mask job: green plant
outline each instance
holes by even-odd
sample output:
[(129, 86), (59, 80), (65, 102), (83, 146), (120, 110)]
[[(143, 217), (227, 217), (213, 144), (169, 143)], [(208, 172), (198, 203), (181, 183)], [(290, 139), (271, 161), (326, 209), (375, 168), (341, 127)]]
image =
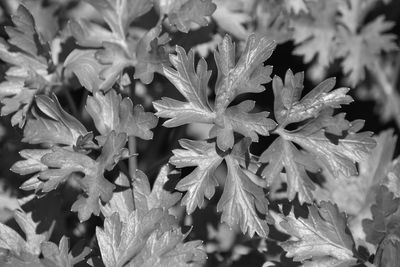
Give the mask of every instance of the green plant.
[[(398, 161), (393, 159), (397, 137), (389, 130), (375, 136), (372, 131), (362, 131), (364, 120), (349, 120), (338, 109), (348, 105), (362, 93), (350, 95), (346, 83), (371, 97), (380, 89), (385, 96), (376, 96), (375, 101), (389, 101), (383, 119), (393, 118), (399, 126), (397, 80), (391, 77), (399, 74), (388, 55), (397, 55), (396, 35), (389, 32), (396, 24), (386, 21), (382, 14), (366, 19), (373, 7), (386, 5), (376, 0), (298, 0), (287, 1), (257, 0), (214, 1), (209, 0), (155, 1), (139, 0), (33, 1), (21, 1), (11, 19), (13, 26), (5, 26), (6, 38), (0, 40), (0, 55), (5, 71), (0, 87), (1, 112), (23, 135), (19, 159), (11, 165), (11, 172), (28, 176), (19, 186), (18, 197), (9, 208), (17, 225), (0, 223), (0, 261), (3, 266), (71, 266), (88, 264), (94, 266), (237, 266), (247, 255), (257, 254), (259, 266), (296, 266), (299, 262), (305, 266), (396, 266), (400, 253), (399, 201), (400, 195)], [(301, 72), (286, 71), (282, 80), (266, 62), (275, 61), (273, 51), (289, 40), (293, 41), (292, 54), (302, 56), (304, 63), (309, 63), (310, 80)], [(38, 211), (47, 209), (40, 203), (55, 195), (62, 203), (57, 214), (37, 215)], [(343, 69), (338, 89), (335, 78), (325, 78), (331, 65)], [(59, 225), (68, 218), (78, 219), (71, 232)], [(313, 79), (324, 80), (310, 90), (309, 85)], [(2, 6), (4, 12), (13, 8), (12, 1)], [(274, 100), (269, 106), (259, 99), (267, 97)], [(68, 236), (74, 248), (69, 248)], [(160, 119), (164, 128), (157, 126)]]

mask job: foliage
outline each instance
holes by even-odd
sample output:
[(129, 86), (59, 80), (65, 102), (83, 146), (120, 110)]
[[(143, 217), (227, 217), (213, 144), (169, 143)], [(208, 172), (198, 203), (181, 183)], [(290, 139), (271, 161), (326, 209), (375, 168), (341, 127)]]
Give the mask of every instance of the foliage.
[[(0, 266), (239, 266), (251, 258), (255, 266), (395, 266), (400, 260), (400, 166), (396, 147), (397, 135), (400, 125), (400, 97), (397, 90), (400, 67), (397, 36), (394, 31), (398, 25), (389, 19), (389, 9), (400, 5), (391, 1), (368, 0), (178, 0), (94, 0), (46, 1), (20, 0), (1, 3), (0, 9), (5, 15), (0, 40), (2, 79), (0, 83), (1, 123), (0, 139), (8, 167), (11, 171), (2, 176), (15, 178), (6, 180), (8, 217), (0, 222)], [(355, 112), (365, 99), (373, 99), (383, 112), (379, 128), (372, 128), (369, 120), (353, 119), (360, 114), (371, 117), (372, 112)], [(308, 74), (287, 69), (287, 61), (301, 61)], [(10, 139), (13, 132), (21, 135), (21, 140)]]

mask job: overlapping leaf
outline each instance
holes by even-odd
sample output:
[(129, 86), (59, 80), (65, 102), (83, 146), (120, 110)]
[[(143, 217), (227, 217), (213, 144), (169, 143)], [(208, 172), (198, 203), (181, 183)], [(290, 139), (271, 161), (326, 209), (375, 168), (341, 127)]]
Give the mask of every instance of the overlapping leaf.
[(26, 235), (26, 241), (15, 231), (9, 227), (1, 223), (0, 224), (0, 230), (1, 234), (0, 243), (0, 248), (8, 250), (15, 255), (21, 255), (24, 253), (28, 253), (34, 255), (39, 255), (41, 250), (40, 249), (40, 244), (48, 239), (47, 234), (48, 233), (38, 234), (36, 232), (37, 223), (33, 221), (31, 213), (27, 214), (19, 210), (14, 212), (14, 217), (20, 227)]
[[(120, 174), (115, 182), (116, 186), (121, 188), (122, 190), (114, 192), (111, 200), (106, 204), (101, 206), (102, 213), (107, 217), (111, 217), (113, 213), (117, 212), (119, 214), (121, 222), (125, 222), (129, 219), (129, 214), (135, 210), (142, 215), (153, 209), (162, 208), (167, 210), (176, 204), (181, 199), (181, 194), (177, 192), (172, 193), (164, 189), (164, 185), (168, 180), (168, 175), (170, 175), (169, 167), (166, 165), (161, 168), (160, 172), (155, 181), (152, 188), (150, 188), (150, 184), (146, 175), (142, 171), (137, 170), (133, 179), (130, 179), (120, 172)], [(172, 222), (174, 222), (174, 218), (166, 218)]]
[[(91, 251), (86, 247), (79, 255), (73, 256), (69, 251), (68, 239), (63, 236), (60, 241), (59, 246), (47, 240), (49, 237), (47, 232), (40, 234), (36, 233), (38, 224), (32, 220), (32, 214), (17, 210), (14, 215), (15, 220), (22, 230), (24, 232), (26, 240), (21, 237), (18, 233), (8, 226), (0, 223), (0, 248), (1, 252), (0, 259), (0, 265), (5, 267), (22, 266), (36, 266), (40, 267), (51, 266), (72, 267), (75, 264), (83, 260), (86, 255)], [(42, 258), (38, 256), (42, 254)]]
[(284, 168), (286, 173), (287, 193), (289, 200), (293, 200), (297, 193), (300, 203), (306, 202), (311, 203), (313, 200), (312, 190), (316, 188), (314, 184), (307, 175), (306, 171), (316, 170), (315, 165), (313, 163), (313, 159), (301, 152), (290, 142), (280, 137), (278, 137), (268, 148), (262, 155), (260, 159), (261, 162), (268, 162), (268, 164), (263, 170), (262, 174), (265, 178), (268, 185), (272, 184), (275, 179), (279, 178), (282, 170)]
[(199, 241), (191, 241), (186, 243), (182, 243), (186, 236), (180, 232), (180, 229), (176, 228), (169, 224), (162, 223), (166, 216), (165, 211), (159, 209), (152, 209), (146, 213), (141, 215), (138, 211), (133, 211), (126, 222), (121, 222), (118, 213), (114, 213), (111, 217), (106, 217), (104, 225), (104, 229), (96, 228), (96, 234), (105, 266), (124, 266), (126, 263), (129, 266), (154, 266), (158, 265), (169, 266), (200, 266), (206, 260), (206, 256)]
[(180, 193), (167, 191), (163, 188), (168, 179), (170, 172), (168, 165), (162, 167), (151, 190), (147, 176), (138, 169), (131, 180), (121, 173), (115, 183), (123, 190), (115, 192), (111, 200), (100, 209), (106, 218), (104, 229), (96, 229), (103, 261), (106, 266), (122, 266), (126, 264), (130, 266), (167, 266), (171, 265), (178, 266), (198, 266), (205, 261), (205, 255), (200, 241), (183, 242), (187, 235), (181, 233), (179, 228), (175, 226), (177, 222), (175, 217), (169, 215), (168, 210), (180, 200)]
[[(371, 152), (367, 158), (359, 162), (358, 171), (359, 169), (359, 176), (355, 176), (344, 179), (340, 177), (333, 177), (329, 175), (325, 175), (326, 181), (315, 191), (314, 196), (319, 200), (332, 201), (337, 204), (339, 208), (348, 214), (356, 216), (356, 218), (364, 218), (369, 211), (370, 207), (374, 201), (377, 186), (385, 181), (385, 177), (389, 174), (393, 156), (396, 145), (397, 137), (393, 135), (393, 131), (385, 131), (375, 138), (377, 145)], [(350, 222), (354, 222), (353, 218)]]
[(293, 30), (290, 26), (291, 15), (290, 10), (293, 8), (289, 5), (298, 1), (266, 1), (258, 2), (257, 5), (255, 14), (256, 18), (256, 33), (261, 36), (265, 36), (272, 40), (276, 40), (277, 44), (281, 44), (286, 42), (291, 39), (293, 34)]
[(308, 218), (296, 218), (292, 210), (288, 216), (279, 215), (277, 219), (280, 228), (288, 234), (292, 236), (291, 239), (280, 244), (287, 253), (287, 257), (293, 257), (293, 260), (303, 262), (307, 266), (351, 266), (356, 263), (356, 259), (353, 255), (354, 240), (351, 235), (346, 230), (347, 224), (345, 215), (339, 212), (337, 206), (329, 202), (321, 202), (320, 207), (314, 206), (309, 206), (309, 211)]
[(166, 67), (163, 72), (185, 98), (187, 102), (166, 98), (153, 102), (157, 111), (156, 116), (169, 119), (163, 124), (168, 127), (174, 127), (193, 122), (211, 123), (213, 127), (210, 133), (210, 137), (217, 137), (217, 143), (219, 148), (224, 151), (234, 146), (234, 131), (251, 138), (253, 142), (258, 142), (258, 134), (267, 135), (269, 131), (275, 127), (275, 123), (267, 117), (269, 112), (250, 113), (256, 103), (252, 101), (246, 101), (234, 106), (227, 107), (239, 94), (260, 92), (264, 90), (263, 84), (269, 82), (272, 69), (269, 65), (264, 67), (263, 62), (268, 59), (275, 47), (274, 43), (263, 38), (259, 39), (254, 36), (249, 37), (246, 47), (238, 62), (235, 64), (235, 49), (229, 36), (226, 36), (219, 46), (219, 51), (214, 54), (218, 67), (218, 79), (215, 91), (216, 97), (214, 108), (210, 107), (207, 97), (208, 82), (211, 74), (207, 69), (207, 65), (204, 59), (200, 59), (196, 72), (194, 66), (194, 54), (191, 50), (187, 56), (182, 47), (177, 47), (177, 55), (171, 55), (170, 60), (176, 70)]
[(188, 215), (190, 214), (198, 207), (203, 207), (204, 203), (204, 197), (211, 199), (215, 192), (215, 188), (218, 184), (215, 177), (215, 171), (222, 161), (224, 159), (218, 155), (215, 149), (215, 143), (202, 142), (183, 139), (178, 142), (185, 149), (177, 149), (173, 150), (174, 156), (170, 158), (170, 162), (179, 168), (191, 166), (196, 166), (196, 169), (188, 175), (177, 184), (176, 189), (182, 191), (187, 191), (182, 200), (182, 204), (186, 206)]
[(375, 245), (379, 245), (386, 236), (393, 234), (400, 238), (400, 228), (398, 224), (400, 217), (400, 199), (395, 197), (393, 193), (389, 191), (386, 186), (381, 186), (378, 191), (376, 197), (376, 204), (372, 205), (371, 210), (373, 219), (365, 219), (363, 222), (364, 231), (365, 231), (367, 235), (366, 240), (371, 243)]
[(10, 68), (6, 71), (5, 80), (0, 85), (0, 102), (4, 105), (1, 109), (2, 116), (14, 113), (11, 122), (13, 126), (18, 124), (20, 128), (25, 124), (27, 113), (36, 94), (51, 86), (52, 82), (56, 79), (53, 73), (48, 72), (51, 65), (49, 45), (42, 41), (41, 35), (37, 32), (34, 20), (28, 9), (20, 5), (12, 19), (15, 26), (6, 27), (6, 31), (9, 37), (8, 42), (0, 38), (0, 59), (9, 64)]
[(335, 22), (337, 10), (337, 1), (325, 0), (309, 3), (307, 7), (309, 11), (307, 14), (299, 15), (292, 20), (291, 27), (293, 27), (293, 37), (294, 41), (297, 46), (294, 52), (294, 54), (303, 56), (303, 61), (308, 63), (315, 59), (317, 68), (321, 71), (328, 66), (330, 62), (334, 59), (332, 51), (336, 33), (335, 26)]
[(354, 86), (365, 79), (365, 69), (368, 69), (373, 72), (376, 64), (380, 57), (382, 52), (388, 52), (396, 50), (397, 48), (395, 41), (396, 36), (393, 34), (385, 33), (394, 26), (394, 24), (384, 20), (384, 17), (378, 17), (373, 21), (365, 25), (358, 34), (352, 33), (346, 28), (342, 27), (339, 30), (337, 41), (337, 56), (343, 58), (342, 65), (344, 73), (349, 74), (349, 81)]
[[(275, 132), (281, 136), (261, 155), (260, 161), (268, 164), (262, 172), (269, 185), (278, 177), (284, 167), (286, 174), (286, 181), (288, 185), (288, 198), (292, 201), (297, 191), (300, 202), (312, 202), (312, 196), (311, 192), (315, 187), (308, 177), (306, 171), (316, 172), (320, 169), (325, 169), (335, 177), (342, 175), (347, 177), (358, 174), (355, 163), (360, 161), (367, 156), (370, 151), (375, 145), (375, 141), (371, 136), (370, 132), (357, 133), (364, 126), (362, 121), (347, 122), (344, 118), (344, 114), (333, 115), (333, 109), (352, 102), (352, 98), (346, 94), (349, 88), (340, 88), (333, 90), (335, 83), (335, 79), (328, 79), (321, 83), (301, 99), (303, 74), (298, 72), (295, 76), (289, 69), (286, 74), (284, 83), (279, 77), (274, 77), (273, 86), (275, 98), (274, 107), (274, 113), (279, 126)], [(289, 124), (300, 122), (304, 124), (296, 129), (289, 131), (284, 128)], [(301, 150), (294, 145), (300, 146)]]
[(236, 144), (231, 154), (221, 155), (217, 154), (214, 142), (182, 140), (179, 142), (184, 149), (179, 149), (173, 150), (174, 156), (170, 158), (170, 162), (178, 167), (197, 166), (194, 170), (177, 184), (176, 189), (180, 190), (187, 191), (181, 203), (186, 206), (188, 213), (192, 213), (196, 208), (203, 206), (205, 197), (209, 199), (215, 194), (215, 188), (218, 184), (215, 177), (215, 171), (225, 159), (228, 169), (222, 196), (218, 203), (217, 210), (222, 212), (221, 220), (231, 226), (239, 224), (243, 233), (248, 232), (251, 237), (256, 233), (260, 236), (268, 236), (268, 228), (267, 223), (271, 221), (268, 213), (267, 200), (262, 188), (255, 184), (247, 174), (246, 169), (241, 164), (251, 142), (246, 142), (243, 140)]
[(245, 1), (239, 0), (235, 1), (231, 0), (216, 0), (217, 9), (215, 11), (212, 16), (215, 20), (219, 27), (235, 37), (244, 40), (249, 36), (249, 33), (245, 26), (245, 25), (251, 21), (251, 15), (249, 14), (252, 8), (253, 1)]
[[(162, 73), (162, 64), (169, 64), (166, 50), (166, 46), (170, 39), (166, 33), (161, 34), (162, 28), (160, 23), (150, 30), (127, 30), (132, 21), (149, 11), (153, 5), (153, 1), (132, 1), (86, 0), (98, 10), (110, 28), (110, 30), (86, 20), (72, 21), (70, 25), (70, 30), (79, 44), (85, 47), (98, 49), (74, 50), (68, 57), (65, 64), (66, 68), (75, 73), (82, 85), (91, 91), (101, 90), (106, 91), (122, 76), (124, 69), (130, 66), (135, 66), (134, 79), (140, 79), (145, 85), (152, 81), (155, 72)], [(198, 17), (199, 12), (196, 8), (205, 6), (205, 12), (212, 3), (208, 1), (190, 1), (185, 4), (181, 3), (185, 12), (181, 11), (176, 3), (159, 3), (159, 9), (167, 9), (173, 13), (172, 18), (179, 27), (187, 27), (192, 20), (204, 25), (203, 16)], [(195, 16), (186, 17), (188, 8), (196, 12)], [(175, 8), (169, 8), (171, 4)]]
[(87, 255), (91, 252), (91, 249), (87, 247), (84, 248), (79, 255), (73, 255), (69, 250), (69, 244), (68, 239), (64, 235), (60, 241), (58, 246), (51, 242), (43, 242), (41, 245), (41, 252), (43, 256), (42, 263), (43, 261), (44, 266), (52, 266), (69, 267), (74, 266), (78, 263), (84, 260)]
[(121, 77), (124, 69), (130, 66), (135, 66), (136, 62), (135, 50), (138, 40), (127, 40), (128, 28), (132, 21), (149, 11), (153, 5), (152, 1), (143, 0), (137, 1), (130, 0), (126, 1), (102, 0), (98, 1), (92, 0), (87, 0), (101, 15), (111, 30), (109, 30), (95, 23), (86, 20), (72, 21), (70, 24), (70, 29), (72, 34), (79, 44), (85, 47), (95, 47), (100, 49), (75, 50), (68, 56), (64, 65), (69, 70), (75, 73), (82, 85), (91, 91), (101, 90), (106, 91)]
[[(34, 176), (23, 184), (22, 188), (26, 190), (31, 190), (40, 191), (45, 193), (56, 189), (59, 184), (64, 182), (74, 174), (78, 182), (86, 197), (82, 196), (74, 203), (71, 209), (78, 212), (78, 215), (81, 221), (87, 220), (93, 214), (98, 215), (100, 211), (99, 198), (104, 202), (108, 202), (112, 196), (114, 185), (104, 178), (104, 172), (112, 170), (119, 160), (128, 157), (128, 150), (124, 148), (127, 138), (126, 134), (122, 133), (118, 134), (111, 132), (108, 136), (103, 147), (100, 156), (95, 160), (86, 155), (73, 151), (69, 148), (54, 147), (52, 150), (26, 150), (20, 153), (27, 159), (17, 162), (12, 168), (12, 170), (22, 174), (36, 173)], [(24, 167), (31, 166), (28, 168)]]
[(119, 39), (124, 39), (127, 29), (131, 22), (137, 18), (146, 13), (151, 9), (152, 5), (152, 1), (142, 0), (130, 0), (126, 1), (106, 0), (86, 0), (86, 2), (90, 3), (102, 16), (110, 28), (113, 34), (117, 35)]
[(133, 107), (132, 101), (128, 98), (122, 98), (122, 95), (117, 94), (115, 90), (110, 90), (108, 93), (104, 94), (100, 92), (96, 92), (93, 96), (88, 96), (86, 109), (93, 119), (97, 129), (104, 138), (112, 131), (119, 133), (125, 133), (129, 136), (136, 136), (146, 140), (152, 139), (153, 134), (150, 130), (157, 125), (158, 119), (150, 112), (145, 112), (142, 106), (140, 105)]
[[(251, 237), (256, 233), (262, 237), (268, 236), (269, 230), (267, 223), (271, 223), (273, 222), (268, 213), (268, 202), (262, 188), (253, 183), (240, 166), (238, 161), (230, 156), (225, 158), (228, 169), (226, 180), (224, 187), (224, 191), (218, 203), (217, 208), (218, 211), (222, 211), (221, 221), (231, 225), (239, 224), (242, 231), (244, 233), (248, 232)], [(258, 214), (259, 212), (262, 217)]]
[(399, 259), (400, 245), (400, 228), (399, 224), (400, 216), (400, 199), (395, 197), (393, 193), (389, 191), (386, 186), (381, 186), (376, 196), (376, 204), (372, 205), (371, 209), (372, 215), (372, 219), (366, 219), (362, 222), (364, 230), (366, 234), (366, 241), (373, 244), (378, 248), (375, 256), (374, 263), (380, 266), (393, 266), (393, 263), (397, 263)]

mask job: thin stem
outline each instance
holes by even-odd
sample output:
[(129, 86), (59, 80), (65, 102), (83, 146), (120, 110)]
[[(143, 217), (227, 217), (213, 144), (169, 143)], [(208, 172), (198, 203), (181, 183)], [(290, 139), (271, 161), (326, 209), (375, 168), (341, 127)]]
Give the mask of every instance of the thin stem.
[[(133, 183), (136, 177), (137, 164), (136, 153), (136, 137), (134, 136), (129, 136), (128, 141), (129, 154), (131, 155), (129, 159), (129, 173), (130, 179), (132, 182), (132, 186), (134, 186)], [(136, 209), (135, 205), (135, 201), (133, 204), (134, 209)], [(132, 189), (132, 193), (134, 199), (134, 192)]]

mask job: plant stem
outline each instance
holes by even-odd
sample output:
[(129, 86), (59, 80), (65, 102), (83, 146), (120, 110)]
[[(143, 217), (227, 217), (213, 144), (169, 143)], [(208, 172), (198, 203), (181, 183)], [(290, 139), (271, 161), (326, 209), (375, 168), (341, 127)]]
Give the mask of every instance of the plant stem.
[[(128, 139), (128, 144), (129, 154), (131, 155), (129, 159), (129, 167), (128, 165), (130, 179), (132, 188), (134, 186), (133, 184), (136, 178), (137, 161), (136, 156), (136, 137), (134, 136), (129, 136)], [(132, 195), (134, 200), (134, 192), (132, 189)], [(133, 204), (134, 209), (136, 209), (135, 205), (135, 201)]]

